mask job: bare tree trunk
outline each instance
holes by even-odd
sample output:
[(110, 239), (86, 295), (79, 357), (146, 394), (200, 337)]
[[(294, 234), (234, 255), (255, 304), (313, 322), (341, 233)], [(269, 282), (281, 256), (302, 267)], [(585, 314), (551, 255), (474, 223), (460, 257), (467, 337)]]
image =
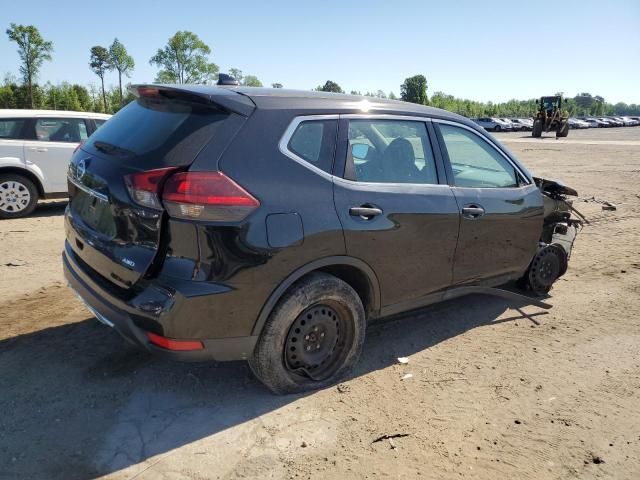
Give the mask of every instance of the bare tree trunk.
[(120, 106), (124, 105), (123, 104), (122, 86), (121, 75), (122, 75), (120, 71), (118, 71), (119, 73), (119, 84), (120, 102)]
[(31, 110), (35, 108), (34, 101), (33, 88), (32, 83), (31, 76), (29, 76), (29, 80), (28, 84), (30, 97), (31, 106)]
[(107, 113), (106, 98), (105, 90), (104, 85), (104, 79), (102, 75), (101, 77), (102, 91), (103, 101), (103, 105), (104, 113)]

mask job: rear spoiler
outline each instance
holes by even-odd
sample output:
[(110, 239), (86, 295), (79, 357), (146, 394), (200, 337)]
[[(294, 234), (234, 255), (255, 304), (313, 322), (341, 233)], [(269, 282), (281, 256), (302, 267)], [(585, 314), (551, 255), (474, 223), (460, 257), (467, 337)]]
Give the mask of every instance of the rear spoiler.
[(200, 85), (191, 85), (185, 86), (177, 85), (155, 84), (137, 84), (129, 86), (129, 90), (135, 97), (155, 97), (171, 99), (178, 99), (190, 102), (208, 105), (245, 116), (249, 116), (255, 108), (253, 101), (248, 97), (228, 88)]

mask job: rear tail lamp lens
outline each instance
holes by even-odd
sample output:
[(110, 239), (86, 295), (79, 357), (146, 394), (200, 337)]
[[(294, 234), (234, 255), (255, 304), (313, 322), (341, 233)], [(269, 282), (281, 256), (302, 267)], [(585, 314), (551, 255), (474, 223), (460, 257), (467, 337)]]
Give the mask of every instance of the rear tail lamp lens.
[(142, 206), (158, 210), (162, 210), (162, 205), (160, 201), (159, 195), (162, 184), (167, 177), (169, 175), (177, 169), (174, 168), (163, 168), (141, 172), (125, 176), (125, 183), (132, 199), (136, 203)]
[(241, 186), (221, 172), (182, 172), (169, 177), (164, 186), (162, 197), (163, 204), (171, 216), (206, 221), (238, 221), (243, 219), (260, 205), (259, 201)]

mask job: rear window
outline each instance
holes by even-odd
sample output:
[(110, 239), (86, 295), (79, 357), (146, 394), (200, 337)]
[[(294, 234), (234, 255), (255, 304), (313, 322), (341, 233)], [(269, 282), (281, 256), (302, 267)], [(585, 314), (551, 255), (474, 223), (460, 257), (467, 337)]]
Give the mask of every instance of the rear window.
[(0, 138), (7, 139), (17, 139), (21, 138), (21, 133), (24, 125), (26, 121), (25, 119), (0, 119)]
[(190, 164), (200, 150), (214, 134), (229, 114), (210, 108), (185, 102), (141, 98), (122, 109), (92, 135), (86, 144), (86, 148), (92, 148), (106, 155), (118, 158), (146, 157), (157, 165), (177, 166)]

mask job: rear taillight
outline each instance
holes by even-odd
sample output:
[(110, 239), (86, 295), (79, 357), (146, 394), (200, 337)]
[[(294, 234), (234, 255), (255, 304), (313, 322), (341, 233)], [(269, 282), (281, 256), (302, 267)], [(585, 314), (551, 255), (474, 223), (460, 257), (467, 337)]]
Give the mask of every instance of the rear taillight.
[(131, 174), (124, 177), (125, 183), (132, 199), (136, 203), (142, 206), (159, 210), (162, 210), (162, 204), (159, 197), (161, 187), (163, 182), (170, 174), (176, 170), (175, 168), (164, 168), (160, 169), (152, 170)]
[(207, 221), (240, 221), (260, 205), (259, 201), (243, 188), (221, 172), (181, 172), (168, 178), (163, 188), (162, 201), (169, 214), (174, 217), (185, 218)]

